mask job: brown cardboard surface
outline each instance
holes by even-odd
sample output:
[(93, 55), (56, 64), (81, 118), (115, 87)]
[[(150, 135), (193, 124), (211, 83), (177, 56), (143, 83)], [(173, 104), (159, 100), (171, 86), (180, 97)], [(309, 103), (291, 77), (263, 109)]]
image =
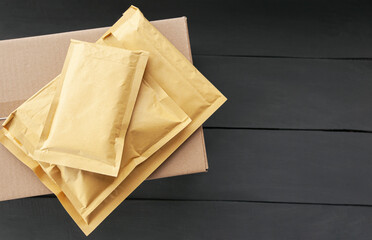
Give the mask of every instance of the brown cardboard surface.
[[(96, 41), (108, 28), (98, 28), (87, 30), (70, 32), (40, 36), (0, 41), (0, 118), (5, 117), (23, 102), (56, 76), (60, 73), (63, 63), (71, 38), (74, 39), (92, 42)], [(37, 178), (34, 173), (19, 161), (0, 144), (0, 201), (18, 198), (49, 194), (51, 193)], [(151, 179), (202, 172), (205, 172), (208, 168), (202, 128), (199, 128), (169, 159), (150, 176)], [(191, 61), (191, 51), (189, 41), (186, 17), (154, 21), (151, 23), (161, 32)]]

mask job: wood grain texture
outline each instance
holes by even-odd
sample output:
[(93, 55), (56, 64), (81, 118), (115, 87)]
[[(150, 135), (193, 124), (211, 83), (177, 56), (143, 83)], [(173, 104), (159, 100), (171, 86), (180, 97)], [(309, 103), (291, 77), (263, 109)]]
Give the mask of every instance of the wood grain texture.
[(168, 0), (150, 1), (108, 0), (104, 2), (96, 0), (67, 1), (21, 1), (3, 0), (0, 4), (0, 29), (6, 29), (1, 32), (0, 39), (4, 39), (106, 26), (112, 25), (131, 4), (138, 6), (148, 19), (152, 20), (183, 16), (187, 16), (189, 20), (189, 27), (193, 52), (197, 54), (276, 56), (313, 57), (349, 57), (356, 58), (372, 56), (372, 30), (370, 26), (372, 5), (367, 1), (353, 1), (347, 0), (335, 1), (296, 1), (254, 0), (246, 1), (242, 0), (220, 1), (205, 0), (173, 1)]
[(350, 129), (372, 131), (372, 109), (371, 105), (372, 99), (372, 61), (358, 60), (327, 60), (305, 59), (258, 58), (236, 57), (205, 56), (194, 56), (194, 64), (211, 82), (225, 94), (228, 100), (203, 126), (224, 127), (301, 129)]
[[(219, 239), (253, 239), (257, 240), (276, 239), (285, 239), (289, 240), (300, 239), (336, 240), (341, 239), (356, 239), (360, 240), (369, 239), (372, 233), (370, 225), (372, 218), (372, 209), (367, 207), (310, 205), (302, 204), (281, 204), (259, 203), (203, 201), (142, 201), (130, 200), (120, 205), (115, 212), (111, 215), (90, 235), (89, 239)], [(68, 216), (56, 199), (38, 198), (9, 201), (0, 203), (0, 238), (9, 240), (16, 239), (36, 239), (40, 240), (47, 239), (61, 240), (72, 239), (86, 239), (75, 224)]]
[(205, 129), (205, 139), (210, 168), (208, 173), (148, 181), (143, 184), (132, 194), (130, 198), (143, 199), (178, 199), (201, 200), (228, 200), (288, 202), (372, 205), (372, 163), (371, 159), (372, 153), (372, 134), (364, 133), (329, 132), (317, 131), (288, 131)]

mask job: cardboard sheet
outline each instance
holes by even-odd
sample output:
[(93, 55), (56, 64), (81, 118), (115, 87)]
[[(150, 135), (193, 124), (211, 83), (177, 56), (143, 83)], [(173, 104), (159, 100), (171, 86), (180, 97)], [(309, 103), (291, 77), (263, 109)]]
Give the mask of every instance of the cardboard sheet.
[[(0, 41), (0, 49), (3, 54), (0, 58), (0, 92), (0, 116), (6, 116), (35, 91), (41, 87), (53, 77), (60, 72), (70, 39), (72, 38), (89, 41), (93, 42), (108, 29), (106, 28), (95, 29), (41, 36), (28, 38)], [(28, 168), (21, 163), (0, 144), (0, 200), (5, 200), (23, 197), (41, 195), (51, 193), (40, 182)], [(149, 178), (158, 178), (206, 171), (207, 165), (203, 135), (201, 127)], [(191, 60), (191, 55), (187, 30), (186, 17), (173, 19), (156, 21), (152, 22), (176, 47)], [(26, 83), (24, 80), (26, 75), (28, 77)]]

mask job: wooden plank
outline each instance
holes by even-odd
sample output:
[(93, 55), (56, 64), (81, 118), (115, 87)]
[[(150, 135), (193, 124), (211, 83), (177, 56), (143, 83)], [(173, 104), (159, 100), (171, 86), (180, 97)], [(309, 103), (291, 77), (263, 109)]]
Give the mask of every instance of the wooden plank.
[(362, 133), (299, 131), (236, 130), (226, 129), (205, 129), (206, 145), (210, 168), (208, 173), (197, 174), (156, 180), (146, 181), (131, 195), (130, 199), (202, 200), (243, 201), (258, 201), (277, 202), (339, 204), (372, 205), (372, 176), (372, 150), (371, 146), (372, 134)]
[(343, 129), (372, 130), (372, 109), (371, 105), (372, 99), (372, 61), (293, 59), (261, 58), (201, 56), (194, 56), (194, 62), (201, 72), (227, 96), (228, 100), (207, 122), (204, 126), (223, 127), (274, 128), (309, 129)]
[(228, 200), (318, 203), (341, 204), (359, 204), (372, 205), (372, 146), (372, 134), (336, 132), (243, 130), (205, 129), (206, 145), (210, 170), (206, 173), (144, 182), (130, 197), (137, 199), (178, 199), (201, 200)]
[[(370, 239), (372, 232), (370, 225), (372, 221), (372, 211), (371, 207), (334, 206), (296, 204), (282, 204), (231, 202), (173, 201), (141, 201), (129, 200), (122, 204), (90, 235), (91, 239), (204, 239), (314, 239), (338, 240), (343, 239)], [(86, 239), (86, 238), (63, 209), (56, 199), (43, 198), (39, 199), (34, 198), (2, 202), (0, 204), (0, 238), (9, 240), (16, 239), (64, 239)]]
[(65, 1), (58, 2), (45, 0), (33, 1), (16, 1), (6, 0), (0, 2), (0, 39), (6, 39), (27, 36), (112, 25), (131, 4), (139, 6), (148, 19), (152, 20), (183, 16), (187, 16), (189, 20), (190, 32), (193, 52), (199, 54), (280, 56), (319, 57), (372, 57), (372, 32), (370, 26), (372, 5), (367, 2), (357, 4), (351, 1), (337, 1), (337, 5), (330, 1), (293, 1), (255, 0), (251, 1), (233, 0), (228, 2), (220, 1), (200, 1), (196, 0), (180, 1), (160, 0), (152, 3), (139, 1), (125, 1), (107, 0), (104, 5), (99, 0)]
[[(128, 200), (117, 208), (91, 235), (92, 239), (208, 239), (243, 239), (249, 233), (245, 227), (248, 220), (249, 213), (247, 204), (221, 203), (175, 201), (132, 201)], [(34, 198), (2, 202), (0, 202), (0, 239), (29, 239), (30, 235), (34, 239), (85, 239), (85, 237), (61, 206), (56, 198)]]

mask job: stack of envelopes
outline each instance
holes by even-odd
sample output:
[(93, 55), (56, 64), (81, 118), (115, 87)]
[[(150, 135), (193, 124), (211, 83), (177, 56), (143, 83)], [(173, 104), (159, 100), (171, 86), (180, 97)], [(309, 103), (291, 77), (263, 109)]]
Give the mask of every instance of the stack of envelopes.
[(227, 100), (153, 25), (147, 21), (139, 10), (132, 6), (123, 15), (96, 43), (88, 43), (72, 39), (61, 74), (44, 87), (10, 114), (0, 132), (0, 142), (21, 161), (34, 171), (39, 178), (58, 198), (67, 211), (86, 235), (90, 234), (118, 205), (154, 171), (198, 128)]

